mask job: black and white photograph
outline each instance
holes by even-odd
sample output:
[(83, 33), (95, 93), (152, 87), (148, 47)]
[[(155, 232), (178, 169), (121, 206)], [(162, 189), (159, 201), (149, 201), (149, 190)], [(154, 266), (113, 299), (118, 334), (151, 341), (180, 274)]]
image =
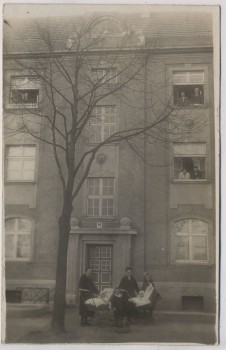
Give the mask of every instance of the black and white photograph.
[(220, 10), (219, 6), (128, 4), (86, 4), (44, 3), (5, 3), (3, 7), (2, 71), (3, 89), (2, 148), (3, 176), (3, 243), (2, 304), (6, 314), (2, 316), (2, 342), (8, 344), (193, 344), (214, 345), (219, 343), (219, 180)]

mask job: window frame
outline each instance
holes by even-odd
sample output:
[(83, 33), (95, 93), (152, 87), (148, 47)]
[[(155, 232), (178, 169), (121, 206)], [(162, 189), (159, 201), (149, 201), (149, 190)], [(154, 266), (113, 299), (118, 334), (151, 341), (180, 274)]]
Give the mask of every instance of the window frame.
[[(23, 144), (14, 143), (10, 144), (6, 144), (5, 147), (5, 167), (4, 172), (5, 176), (5, 182), (10, 183), (18, 183), (16, 182), (23, 183), (31, 183), (36, 182), (37, 162), (37, 160), (38, 148), (36, 144)], [(8, 166), (9, 158), (19, 158), (20, 164), (23, 164), (24, 160), (27, 159), (33, 159), (34, 161), (33, 179), (23, 179), (21, 174), (21, 178), (19, 179), (9, 179), (7, 178), (8, 170)], [(15, 157), (17, 156), (9, 157), (8, 155), (9, 149), (12, 147), (19, 147), (23, 148), (28, 147), (33, 147), (35, 150), (35, 155), (33, 156), (24, 157), (24, 153), (22, 156)], [(23, 166), (21, 166), (19, 170), (22, 175), (23, 170)]]
[[(94, 107), (94, 112), (92, 115), (90, 119), (89, 130), (89, 142), (95, 144), (102, 142), (115, 133), (117, 129), (117, 112), (116, 105), (98, 105)], [(105, 113), (105, 111), (107, 107), (114, 108), (114, 116), (115, 122), (113, 123), (105, 122), (106, 111)], [(113, 133), (108, 133), (108, 137), (105, 137), (105, 127), (107, 127), (108, 125), (109, 129), (111, 126), (115, 128)], [(96, 110), (97, 108), (101, 108), (100, 122), (94, 122), (95, 118), (97, 118), (97, 115)], [(100, 133), (98, 133), (94, 130), (95, 125), (96, 127), (100, 126)], [(100, 140), (96, 140), (96, 134), (100, 134)]]
[[(86, 211), (87, 217), (92, 218), (111, 218), (115, 216), (115, 178), (113, 177), (91, 177), (91, 176), (87, 178), (87, 198)], [(94, 180), (98, 179), (100, 181), (99, 184), (99, 193), (90, 195), (89, 192), (89, 181), (90, 179), (94, 179)], [(103, 185), (104, 179), (112, 179), (113, 181), (113, 194), (109, 194), (105, 195), (103, 193)], [(99, 200), (98, 213), (98, 215), (93, 215), (89, 214), (89, 199), (95, 199)], [(113, 211), (112, 215), (103, 215), (103, 200), (106, 200), (104, 199), (108, 199), (112, 200), (112, 211)], [(95, 206), (90, 209), (94, 210)]]
[[(207, 175), (207, 143), (205, 142), (198, 142), (192, 141), (194, 142), (177, 142), (173, 143), (173, 182), (180, 183), (192, 183), (197, 182), (199, 183), (208, 181)], [(183, 179), (175, 178), (175, 158), (200, 158), (204, 158), (205, 160), (205, 168), (204, 170), (205, 178), (200, 178), (190, 179), (192, 178), (187, 179)], [(193, 144), (200, 145), (204, 145), (205, 147), (205, 153), (201, 154), (197, 154), (193, 153), (189, 154), (189, 155), (181, 153), (175, 154), (175, 146), (180, 144), (181, 145), (186, 145), (188, 146)], [(199, 169), (197, 170), (201, 171), (201, 169)]]
[[(92, 68), (92, 70), (91, 71), (93, 80), (97, 82), (102, 79), (101, 84), (105, 85), (110, 84), (117, 84), (118, 82), (118, 72), (116, 67), (95, 67), (97, 68)], [(102, 76), (98, 78), (98, 71), (104, 73), (101, 75)], [(108, 77), (108, 73), (110, 72), (110, 77)], [(112, 71), (115, 71), (114, 75), (113, 73), (112, 75)], [(113, 74), (113, 78), (112, 76)], [(107, 80), (109, 81), (106, 81)]]
[[(175, 100), (176, 98), (175, 93), (176, 87), (184, 87), (188, 88), (189, 87), (193, 87), (193, 88), (202, 86), (202, 95), (203, 103), (192, 103), (192, 100), (184, 105), (182, 104), (184, 108), (203, 108), (206, 104), (206, 90), (205, 92), (206, 78), (205, 69), (179, 69), (178, 67), (177, 71), (175, 68), (172, 72), (172, 88), (173, 102), (173, 106), (177, 107), (175, 106), (181, 105), (177, 102), (178, 100), (178, 96), (176, 102)], [(195, 83), (190, 81), (191, 79), (191, 75), (194, 74), (199, 74), (197, 73), (202, 73), (203, 77), (203, 81), (199, 80), (201, 81)], [(186, 75), (186, 78), (183, 82), (177, 83), (174, 82), (174, 76), (177, 74), (182, 74)]]
[[(5, 219), (5, 223), (6, 225), (6, 221), (13, 220), (15, 220), (15, 227), (18, 228), (18, 220), (25, 220), (29, 222), (30, 224), (30, 231), (24, 231), (16, 230), (15, 228), (15, 231), (7, 232), (5, 228), (4, 232), (5, 230), (5, 239), (6, 241), (6, 236), (11, 235), (9, 236), (14, 236), (14, 252), (13, 257), (9, 258), (6, 257), (6, 244), (5, 247), (5, 261), (8, 262), (30, 262), (32, 261), (33, 251), (33, 220), (30, 218), (22, 216), (13, 216), (11, 217), (6, 217)], [(25, 235), (30, 237), (29, 255), (30, 256), (25, 258), (21, 257), (17, 257), (18, 239), (19, 236), (25, 236)]]
[[(28, 83), (36, 80), (37, 82), (38, 78), (36, 76), (22, 75), (11, 75), (10, 80), (9, 102), (7, 107), (10, 109), (35, 109), (39, 108), (40, 101), (41, 95), (40, 97), (41, 91), (40, 86), (40, 82), (38, 82), (37, 87), (33, 88), (26, 88), (26, 86), (25, 86), (22, 88), (14, 88), (13, 85), (13, 79), (17, 80), (22, 79), (27, 79), (28, 81)], [(38, 91), (37, 98), (37, 102), (17, 103), (16, 101), (15, 104), (12, 100), (12, 92), (15, 91), (21, 91), (29, 91), (36, 90)]]
[[(209, 223), (203, 219), (191, 217), (187, 217), (185, 218), (180, 218), (179, 220), (175, 220), (173, 223), (173, 237), (174, 257), (174, 263), (177, 264), (194, 264), (199, 265), (197, 264), (204, 265), (209, 265), (210, 263), (210, 249), (209, 240), (210, 240), (209, 236), (210, 230)], [(206, 237), (206, 253), (207, 259), (205, 260), (198, 260), (192, 259), (193, 254), (192, 237), (200, 237), (198, 236)], [(189, 243), (188, 247), (189, 251), (189, 259), (176, 259), (176, 251), (177, 247), (176, 243), (176, 239), (178, 236), (181, 237), (188, 237), (188, 241)], [(192, 228), (192, 220), (197, 220), (201, 222), (203, 222), (207, 224), (207, 233), (192, 233), (191, 226)], [(187, 233), (180, 233), (176, 232), (175, 228), (175, 224), (178, 222), (183, 221), (188, 219), (189, 223), (189, 232)]]

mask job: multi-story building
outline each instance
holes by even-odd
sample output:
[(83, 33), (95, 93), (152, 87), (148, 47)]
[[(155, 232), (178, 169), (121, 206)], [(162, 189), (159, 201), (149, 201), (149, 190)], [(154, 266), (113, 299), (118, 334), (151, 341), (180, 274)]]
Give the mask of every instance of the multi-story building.
[[(120, 127), (120, 123), (136, 114), (142, 119), (149, 118), (150, 92), (153, 80), (158, 91), (157, 106), (171, 100), (171, 106), (183, 103), (183, 108), (179, 111), (184, 117), (183, 127), (188, 131), (185, 137), (166, 141), (159, 138), (153, 143), (142, 140), (142, 158), (125, 143), (103, 146), (98, 153), (86, 181), (75, 202), (68, 253), (67, 288), (67, 302), (72, 303), (77, 302), (79, 277), (88, 264), (93, 270), (93, 278), (98, 287), (117, 286), (127, 265), (131, 265), (137, 280), (142, 281), (144, 271), (150, 271), (162, 298), (158, 308), (170, 310), (201, 310), (212, 312), (216, 310), (216, 232), (215, 228), (214, 115), (212, 16), (207, 13), (196, 12), (154, 13), (101, 16), (101, 23), (107, 23), (105, 33), (111, 44), (117, 36), (121, 37), (130, 30), (134, 30), (137, 39), (130, 48), (131, 54), (137, 50), (141, 56), (146, 57), (142, 88), (131, 98), (143, 108), (136, 109), (112, 96), (94, 109), (97, 117), (90, 125), (91, 134), (83, 148), (102, 140)], [(18, 289), (23, 288), (22, 299), (36, 298), (32, 294), (42, 292), (41, 288), (54, 289), (58, 235), (58, 219), (62, 204), (60, 181), (51, 147), (27, 135), (22, 127), (18, 133), (13, 132), (18, 116), (26, 107), (26, 118), (32, 118), (32, 111), (41, 107), (42, 85), (25, 70), (17, 65), (17, 58), (30, 63), (42, 58), (45, 52), (33, 30), (31, 21), (24, 21), (10, 25), (5, 24), (4, 73), (4, 101), (6, 125), (5, 130), (5, 194), (6, 288), (10, 300)], [(51, 19), (50, 27), (59, 30), (61, 44), (71, 40), (74, 17)], [(110, 69), (104, 63), (94, 73), (115, 77), (116, 66)], [(197, 118), (201, 123), (195, 133), (189, 133), (189, 129), (194, 127)], [(36, 127), (45, 133), (45, 127), (38, 120)], [(191, 175), (181, 175), (182, 168), (188, 169)], [(89, 18), (98, 22), (100, 17), (97, 13)], [(94, 53), (102, 57), (101, 47)], [(110, 83), (117, 84), (116, 77)], [(27, 50), (28, 45), (34, 53)]]

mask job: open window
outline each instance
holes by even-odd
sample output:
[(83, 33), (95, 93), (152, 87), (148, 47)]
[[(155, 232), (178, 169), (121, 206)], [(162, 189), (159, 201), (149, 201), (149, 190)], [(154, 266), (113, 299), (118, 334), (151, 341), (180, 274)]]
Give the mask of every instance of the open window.
[(206, 180), (206, 143), (174, 143), (174, 179), (183, 181)]
[(11, 87), (10, 96), (10, 107), (13, 108), (36, 108), (38, 107), (39, 99), (39, 82), (35, 79), (30, 78), (26, 77), (12, 77), (11, 80), (10, 89)]
[(200, 106), (204, 105), (204, 71), (173, 71), (173, 91), (174, 105), (187, 106)]

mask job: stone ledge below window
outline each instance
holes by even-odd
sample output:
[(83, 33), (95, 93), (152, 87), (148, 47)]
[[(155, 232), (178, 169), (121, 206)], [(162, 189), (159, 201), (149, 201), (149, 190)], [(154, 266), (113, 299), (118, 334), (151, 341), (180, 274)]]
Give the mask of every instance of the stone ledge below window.
[(211, 182), (212, 181), (203, 179), (197, 180), (183, 180), (175, 179), (170, 181), (172, 182), (170, 183), (175, 184), (210, 184)]

